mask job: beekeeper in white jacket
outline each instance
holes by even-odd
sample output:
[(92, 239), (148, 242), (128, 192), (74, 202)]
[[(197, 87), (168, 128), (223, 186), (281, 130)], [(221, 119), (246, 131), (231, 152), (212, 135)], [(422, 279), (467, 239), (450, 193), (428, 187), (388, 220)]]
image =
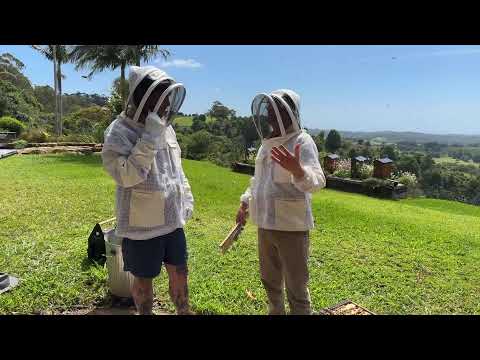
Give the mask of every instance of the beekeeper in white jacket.
[(283, 89), (267, 94), (258, 94), (252, 102), (252, 113), (254, 122), (262, 141), (256, 160), (254, 177), (250, 180), (250, 186), (240, 198), (241, 204), (237, 214), (237, 223), (245, 224), (248, 213), (254, 224), (258, 225), (258, 245), (261, 280), (266, 291), (269, 302), (269, 314), (285, 314), (284, 295), (284, 283), (291, 314), (311, 314), (312, 310), (308, 285), (309, 275), (307, 263), (309, 255), (309, 231), (314, 225), (311, 206), (312, 194), (325, 186), (326, 180), (318, 158), (318, 150), (312, 138), (301, 128), (300, 117), (300, 96), (291, 90)]
[(171, 122), (183, 103), (186, 91), (182, 84), (177, 83), (163, 71), (152, 66), (140, 67), (132, 66), (129, 75), (129, 94), (126, 110), (119, 115), (106, 130), (102, 155), (104, 167), (116, 182), (116, 212), (117, 222), (116, 235), (123, 238), (122, 248), (125, 271), (129, 271), (135, 276), (132, 293), (139, 314), (151, 314), (153, 301), (152, 279), (159, 275), (163, 262), (169, 275), (169, 292), (178, 314), (190, 314), (187, 281), (187, 247), (183, 227), (193, 212), (193, 198), (190, 186), (182, 168), (181, 153)]

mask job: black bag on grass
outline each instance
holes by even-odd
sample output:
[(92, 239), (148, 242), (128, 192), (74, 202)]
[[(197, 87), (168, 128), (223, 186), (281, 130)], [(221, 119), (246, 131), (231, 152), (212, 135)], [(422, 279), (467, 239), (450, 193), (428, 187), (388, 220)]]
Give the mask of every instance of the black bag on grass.
[(106, 251), (104, 239), (104, 234), (100, 224), (97, 223), (93, 229), (88, 239), (88, 249), (87, 251), (88, 255), (88, 259), (93, 262), (103, 266), (106, 261)]

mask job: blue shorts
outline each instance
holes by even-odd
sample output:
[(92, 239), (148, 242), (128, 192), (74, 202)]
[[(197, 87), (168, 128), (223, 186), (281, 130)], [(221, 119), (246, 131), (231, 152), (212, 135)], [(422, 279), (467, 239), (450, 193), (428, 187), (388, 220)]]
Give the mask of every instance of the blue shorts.
[(135, 277), (150, 278), (154, 278), (160, 274), (162, 263), (177, 266), (186, 265), (188, 257), (185, 234), (183, 228), (179, 228), (171, 233), (147, 240), (133, 240), (126, 238), (123, 239), (122, 248), (122, 252), (124, 264), (124, 271), (130, 271)]

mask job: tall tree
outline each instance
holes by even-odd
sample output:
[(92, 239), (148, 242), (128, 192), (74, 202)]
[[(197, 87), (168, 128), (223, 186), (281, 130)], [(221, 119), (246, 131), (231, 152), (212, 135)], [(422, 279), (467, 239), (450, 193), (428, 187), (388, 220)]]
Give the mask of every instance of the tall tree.
[(333, 152), (337, 151), (341, 146), (342, 145), (341, 141), (341, 137), (339, 132), (333, 129), (334, 130), (329, 131), (329, 132), (326, 139), (325, 146), (328, 151)]
[(221, 119), (225, 120), (232, 117), (235, 117), (236, 112), (232, 109), (230, 109), (219, 101), (214, 101), (214, 102), (208, 112), (208, 115), (217, 119)]
[(255, 126), (251, 118), (247, 117), (240, 117), (236, 119), (238, 123), (241, 139), (242, 137), (243, 147), (244, 159), (248, 161), (249, 152), (249, 148), (254, 147), (255, 140), (258, 140), (258, 134)]
[(136, 66), (140, 66), (142, 61), (146, 62), (155, 57), (159, 54), (165, 59), (166, 59), (171, 55), (169, 51), (165, 49), (163, 49), (158, 45), (126, 45), (128, 54), (128, 57), (132, 59), (132, 60)]
[(38, 51), (49, 60), (53, 62), (54, 68), (54, 86), (56, 102), (55, 110), (57, 133), (57, 135), (61, 136), (63, 131), (62, 128), (62, 118), (63, 114), (62, 99), (62, 79), (66, 77), (61, 73), (61, 65), (69, 61), (69, 57), (66, 45), (32, 45), (32, 49), (33, 48)]
[(397, 161), (398, 156), (397, 152), (394, 146), (392, 145), (383, 145), (381, 151), (382, 156), (385, 156), (395, 161), (396, 159)]
[(26, 66), (22, 62), (10, 53), (4, 53), (0, 55), (0, 80), (4, 80), (10, 82), (19, 88), (23, 90), (27, 90), (31, 91), (33, 89), (31, 84), (29, 80), (22, 72)]
[(324, 150), (325, 144), (325, 134), (324, 130), (322, 130), (315, 136), (313, 136), (313, 139), (317, 147), (317, 149), (320, 153), (321, 152)]
[(146, 62), (153, 58), (159, 54), (166, 60), (170, 54), (168, 50), (160, 48), (158, 45), (76, 45), (71, 47), (69, 55), (72, 60), (76, 65), (76, 69), (90, 68), (90, 73), (84, 77), (90, 79), (96, 73), (109, 69), (114, 70), (120, 67), (120, 91), (123, 101), (123, 110), (126, 106), (127, 94), (128, 90), (126, 84), (125, 70), (127, 65), (135, 65), (140, 66), (140, 60)]

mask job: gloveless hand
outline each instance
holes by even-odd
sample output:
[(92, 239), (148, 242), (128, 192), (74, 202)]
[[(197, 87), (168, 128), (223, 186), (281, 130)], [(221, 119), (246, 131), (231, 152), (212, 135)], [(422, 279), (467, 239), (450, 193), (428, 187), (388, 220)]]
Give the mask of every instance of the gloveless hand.
[(295, 178), (299, 179), (303, 178), (305, 173), (300, 163), (300, 154), (301, 144), (296, 144), (294, 150), (294, 155), (286, 148), (282, 145), (279, 147), (273, 147), (271, 151), (271, 157), (273, 161), (274, 161), (292, 174)]
[(237, 225), (239, 223), (243, 226), (245, 226), (247, 217), (248, 215), (248, 205), (247, 205), (244, 203), (242, 203), (237, 213), (236, 220)]

